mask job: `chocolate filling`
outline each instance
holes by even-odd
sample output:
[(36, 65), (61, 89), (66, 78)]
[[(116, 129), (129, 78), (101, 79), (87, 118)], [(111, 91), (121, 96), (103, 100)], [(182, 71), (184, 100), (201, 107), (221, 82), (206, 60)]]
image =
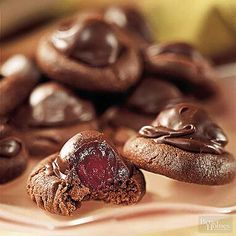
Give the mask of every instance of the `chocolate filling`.
[(145, 126), (140, 129), (139, 134), (144, 137), (153, 138), (155, 142), (160, 143), (168, 144), (179, 148), (185, 150), (193, 152), (202, 152), (206, 153), (221, 154), (225, 152), (224, 147), (227, 143), (227, 138), (224, 133), (222, 129), (214, 123), (211, 120), (203, 109), (201, 109), (194, 105), (185, 103), (180, 103), (172, 107), (161, 112), (160, 114), (151, 126)]
[[(29, 104), (23, 109), (19, 110), (19, 111), (14, 119), (21, 127), (23, 123), (28, 126), (35, 127), (40, 127), (69, 125), (78, 122), (86, 122), (92, 120), (95, 115), (91, 104), (82, 100), (77, 97), (71, 92), (62, 86), (56, 83), (50, 83), (43, 84), (35, 88), (32, 92), (29, 99)], [(27, 114), (27, 117), (24, 116)]]
[(3, 158), (9, 158), (14, 157), (20, 152), (21, 148), (21, 144), (17, 141), (13, 139), (9, 139), (5, 140), (2, 140), (0, 143), (0, 157)]
[(103, 21), (98, 19), (89, 19), (79, 22), (71, 22), (67, 25), (58, 29), (52, 36), (52, 42), (54, 46), (59, 50), (67, 55), (91, 66), (100, 67), (109, 65), (116, 62), (120, 52), (121, 46), (118, 40), (114, 31), (110, 25)]

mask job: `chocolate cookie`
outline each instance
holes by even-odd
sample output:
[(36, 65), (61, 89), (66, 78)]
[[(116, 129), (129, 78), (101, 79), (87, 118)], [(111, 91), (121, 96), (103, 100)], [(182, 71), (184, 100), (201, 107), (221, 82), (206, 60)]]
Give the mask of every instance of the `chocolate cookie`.
[(42, 70), (51, 78), (57, 80), (74, 87), (89, 91), (104, 92), (120, 92), (125, 90), (135, 84), (138, 80), (142, 70), (141, 60), (138, 51), (130, 46), (126, 40), (123, 32), (113, 25), (103, 20), (102, 15), (93, 13), (94, 14), (84, 14), (75, 19), (64, 22), (53, 32), (42, 39), (39, 44), (37, 52), (37, 61)]
[(0, 72), (2, 77), (0, 80), (0, 94), (2, 99), (0, 99), (0, 116), (6, 116), (11, 112), (20, 104), (26, 99), (29, 94), (31, 90), (36, 84), (39, 78), (39, 74), (32, 62), (28, 58), (21, 54), (10, 57), (1, 67), (1, 71)]
[(228, 141), (227, 138), (221, 128), (213, 122), (205, 111), (197, 106), (189, 103), (178, 103), (162, 111), (152, 125), (142, 127), (139, 131), (139, 135), (129, 140), (124, 147), (124, 155), (128, 160), (133, 162), (136, 166), (152, 172), (164, 175), (177, 180), (193, 183), (211, 185), (219, 185), (228, 183), (232, 181), (236, 174), (236, 161), (231, 154), (227, 152), (224, 148)]
[(113, 143), (120, 154), (122, 154), (124, 145), (128, 139), (129, 140), (132, 137), (136, 135), (136, 133), (133, 129), (126, 127), (120, 126), (116, 127), (108, 126), (104, 126), (106, 127), (102, 127), (102, 131)]
[(148, 115), (152, 115), (156, 116), (166, 105), (183, 99), (182, 93), (181, 93), (177, 87), (170, 83), (161, 79), (148, 77), (148, 78), (143, 79), (141, 83), (137, 87), (128, 99), (125, 105), (127, 107), (131, 110), (140, 114), (140, 113)]
[(215, 81), (216, 77), (216, 73), (213, 68), (207, 60), (195, 49), (190, 45), (186, 43), (176, 42), (171, 43), (164, 43), (160, 44), (152, 45), (146, 48), (144, 52), (144, 57), (146, 70), (150, 73), (163, 77), (173, 82), (182, 89), (185, 93), (190, 94), (194, 94), (198, 98), (207, 98), (212, 96), (217, 93), (217, 87)]
[(10, 126), (9, 126), (5, 123), (1, 122), (0, 127), (0, 184), (4, 184), (14, 179), (23, 173), (26, 168), (27, 164), (28, 155), (22, 142), (19, 138), (16, 137), (11, 135), (12, 133)]
[(144, 125), (151, 122), (154, 118), (153, 116), (148, 116), (144, 114), (134, 112), (129, 109), (125, 107), (111, 107), (105, 112), (101, 118), (101, 124), (100, 126), (104, 128), (107, 127), (115, 128), (124, 127), (137, 131)]
[(104, 19), (110, 23), (114, 24), (119, 27), (126, 32), (126, 34), (129, 38), (133, 45), (134, 46), (140, 49), (142, 49), (154, 41), (154, 38), (151, 31), (150, 27), (148, 23), (142, 14), (139, 10), (139, 9), (129, 6), (112, 6), (105, 9), (104, 14)]
[(134, 136), (139, 129), (145, 124), (149, 123), (154, 119), (142, 114), (140, 114), (133, 112), (126, 108), (116, 107), (111, 107), (104, 113), (100, 120), (100, 125), (99, 125), (102, 130), (112, 141), (115, 145), (121, 154), (122, 153), (124, 144), (130, 137)]
[(84, 131), (71, 138), (63, 147), (60, 152), (52, 155), (45, 159), (39, 164), (35, 168), (29, 176), (27, 184), (27, 190), (32, 200), (41, 208), (52, 213), (62, 215), (72, 215), (80, 206), (82, 201), (95, 200), (101, 200), (108, 203), (121, 204), (126, 205), (136, 203), (142, 198), (145, 193), (145, 181), (142, 172), (132, 165), (124, 162), (112, 144), (107, 140), (103, 134), (96, 131)]
[(124, 105), (120, 108), (111, 108), (107, 110), (103, 117), (103, 122), (111, 125), (116, 127), (121, 126), (130, 128), (138, 131), (142, 126), (146, 124), (151, 122), (162, 109), (166, 106), (171, 103), (175, 103), (183, 99), (181, 92), (172, 84), (168, 82), (161, 80), (157, 78), (152, 78), (144, 78), (141, 82), (128, 98)]
[(103, 129), (107, 136), (108, 135), (119, 150), (123, 149), (125, 142), (132, 136), (144, 125), (152, 122), (152, 121), (161, 110), (166, 106), (171, 103), (177, 102), (183, 99), (182, 95), (178, 89), (172, 84), (168, 82), (161, 80), (153, 78), (144, 78), (141, 82), (133, 92), (127, 100), (123, 107), (112, 107), (107, 110), (101, 119), (100, 125)]
[(30, 154), (34, 156), (47, 156), (59, 150), (62, 146), (70, 137), (79, 132), (85, 130), (98, 128), (95, 119), (95, 112), (93, 106), (90, 102), (83, 100), (78, 97), (65, 87), (55, 82), (48, 82), (39, 85), (33, 90), (26, 104), (18, 109), (12, 117), (11, 123), (16, 127), (21, 134), (22, 138), (25, 142)]

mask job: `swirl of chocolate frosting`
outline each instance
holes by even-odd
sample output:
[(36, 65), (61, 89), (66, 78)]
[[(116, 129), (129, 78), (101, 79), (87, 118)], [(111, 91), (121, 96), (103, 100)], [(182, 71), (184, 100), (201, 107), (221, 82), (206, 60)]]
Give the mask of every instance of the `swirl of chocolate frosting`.
[(121, 46), (111, 25), (110, 25), (98, 17), (95, 17), (82, 20), (74, 20), (68, 21), (63, 23), (59, 28), (52, 36), (51, 40), (54, 47), (63, 53), (82, 62), (96, 67), (107, 66), (115, 62), (120, 52)]
[(195, 105), (188, 103), (180, 103), (172, 106), (162, 111), (153, 123), (149, 126), (145, 126), (140, 129), (139, 134), (144, 137), (152, 138), (158, 143), (168, 144), (179, 148), (188, 151), (201, 153), (202, 152), (206, 153), (221, 154), (225, 152), (224, 147), (228, 141), (226, 136), (221, 128), (211, 120), (207, 113), (202, 109)]

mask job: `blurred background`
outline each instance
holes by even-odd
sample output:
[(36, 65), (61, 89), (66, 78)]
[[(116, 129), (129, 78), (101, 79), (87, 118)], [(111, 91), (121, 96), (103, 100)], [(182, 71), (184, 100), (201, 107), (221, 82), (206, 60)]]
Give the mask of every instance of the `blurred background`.
[[(0, 48), (1, 49), (0, 62), (4, 61), (13, 54), (21, 53), (25, 54), (29, 57), (33, 58), (36, 47), (41, 36), (55, 27), (60, 19), (74, 14), (85, 9), (102, 8), (108, 5), (127, 5), (137, 6), (142, 11), (153, 30), (154, 35), (157, 42), (176, 41), (185, 41), (192, 44), (206, 56), (216, 64), (220, 79), (219, 84), (222, 89), (221, 97), (213, 103), (207, 104), (210, 109), (217, 111), (213, 114), (230, 137), (229, 150), (236, 154), (236, 147), (235, 143), (236, 137), (236, 39), (236, 0), (111, 0), (16, 0), (0, 0), (1, 21)], [(179, 234), (185, 235), (189, 235), (188, 231), (184, 233), (179, 230)], [(16, 235), (20, 235), (17, 231)]]
[(189, 42), (193, 44), (205, 55), (211, 58), (217, 64), (236, 61), (236, 0), (135, 0), (115, 0), (111, 1), (107, 0), (44, 0), (37, 1), (27, 0), (0, 0), (1, 16), (1, 60), (5, 60), (12, 52), (17, 53), (22, 53), (31, 54), (41, 34), (50, 29), (58, 19), (67, 15), (71, 15), (78, 11), (88, 8), (95, 8), (102, 7), (113, 4), (125, 4), (136, 5), (146, 16), (154, 32), (156, 40), (160, 42), (164, 41), (181, 40)]

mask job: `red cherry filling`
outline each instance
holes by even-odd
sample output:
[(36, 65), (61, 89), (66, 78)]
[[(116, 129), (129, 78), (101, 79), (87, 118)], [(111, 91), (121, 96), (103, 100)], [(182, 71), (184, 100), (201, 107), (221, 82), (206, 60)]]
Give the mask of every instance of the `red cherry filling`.
[(129, 170), (127, 167), (111, 147), (104, 141), (102, 142), (91, 142), (83, 145), (82, 148), (77, 151), (75, 155), (79, 157), (79, 161), (76, 169), (79, 177), (81, 181), (85, 186), (89, 187), (93, 190), (103, 189), (109, 187), (114, 184), (122, 183), (128, 179), (129, 175)]

